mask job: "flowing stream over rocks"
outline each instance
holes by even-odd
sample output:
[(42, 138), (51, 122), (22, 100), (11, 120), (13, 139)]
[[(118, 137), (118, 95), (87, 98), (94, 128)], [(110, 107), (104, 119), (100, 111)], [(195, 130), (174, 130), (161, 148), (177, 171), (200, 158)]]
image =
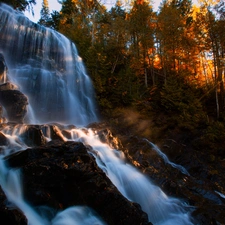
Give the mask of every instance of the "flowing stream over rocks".
[[(64, 162), (63, 167), (67, 171), (77, 164), (81, 168), (80, 162), (89, 160), (94, 157), (98, 166), (110, 180), (106, 182), (115, 184), (106, 189), (110, 192), (118, 190), (126, 198), (116, 197), (117, 199), (121, 198), (124, 204), (138, 203), (143, 211), (147, 213), (149, 223), (132, 222), (128, 225), (146, 224), (163, 225), (189, 225), (194, 224), (189, 214), (194, 209), (179, 199), (167, 196), (159, 187), (152, 183), (150, 179), (144, 175), (126, 160), (123, 152), (102, 141), (98, 133), (93, 129), (84, 127), (90, 123), (99, 121), (96, 110), (93, 87), (75, 47), (68, 39), (56, 32), (33, 23), (21, 14), (16, 12), (6, 5), (0, 4), (0, 30), (1, 34), (0, 47), (3, 72), (1, 76), (0, 101), (3, 107), (1, 133), (0, 184), (7, 198), (6, 207), (19, 209), (27, 219), (27, 224), (36, 225), (71, 225), (104, 225), (106, 218), (101, 219), (101, 208), (96, 214), (95, 209), (83, 204), (64, 207), (60, 210), (39, 210), (27, 201), (26, 192), (22, 187), (27, 181), (23, 179), (22, 170), (28, 174), (31, 163), (27, 163), (28, 158), (33, 161), (33, 155), (44, 152), (42, 157), (50, 158), (50, 152), (57, 148), (53, 144), (57, 141), (57, 146), (68, 148), (68, 152), (61, 153), (59, 149), (55, 150), (55, 154), (69, 154), (76, 149), (77, 145), (72, 149), (67, 146), (74, 142), (86, 146), (87, 155), (69, 164)], [(14, 109), (7, 101), (7, 97), (10, 93), (14, 96), (18, 96), (15, 100), (15, 105), (20, 99), (20, 104)], [(12, 112), (19, 109), (20, 117), (15, 120)], [(51, 166), (43, 164), (43, 171), (51, 171)], [(24, 156), (26, 160), (19, 160), (16, 164), (13, 160)], [(136, 205), (132, 206), (136, 211), (140, 210)], [(124, 213), (122, 220), (130, 216)], [(99, 170), (98, 174), (104, 177)], [(26, 115), (25, 125), (23, 119)], [(19, 166), (24, 167), (21, 171)], [(92, 171), (97, 171), (96, 167)], [(187, 175), (187, 171), (182, 168)], [(72, 185), (69, 190), (73, 189)]]
[(152, 146), (155, 151), (163, 158), (164, 162), (169, 164), (173, 167), (181, 171), (182, 173), (187, 175), (190, 176), (190, 174), (188, 172), (183, 166), (175, 164), (176, 163), (171, 162), (168, 158), (158, 147), (159, 146), (157, 146), (148, 140), (147, 139), (143, 139), (151, 146)]

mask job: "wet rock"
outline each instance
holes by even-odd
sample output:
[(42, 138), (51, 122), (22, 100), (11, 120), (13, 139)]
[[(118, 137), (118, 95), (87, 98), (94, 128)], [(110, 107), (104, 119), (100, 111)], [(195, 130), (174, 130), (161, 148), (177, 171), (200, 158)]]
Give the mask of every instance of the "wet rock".
[(61, 210), (76, 205), (85, 205), (90, 207), (109, 225), (123, 225), (127, 224), (132, 225), (150, 225), (147, 218), (147, 214), (143, 212), (138, 204), (130, 202), (124, 197), (120, 193), (117, 189), (111, 182), (102, 170), (98, 168), (94, 158), (91, 154), (88, 153), (88, 149), (80, 142), (64, 142), (57, 140), (45, 146), (28, 149), (18, 154), (14, 154), (6, 158), (6, 160), (9, 166), (20, 167), (23, 172), (25, 200), (36, 207), (44, 205), (57, 210)]
[(109, 128), (107, 128), (105, 123), (93, 123), (88, 125), (88, 128), (92, 128), (97, 133), (99, 137), (102, 142), (107, 144), (111, 147), (117, 149), (121, 149), (122, 147), (121, 141), (116, 137), (114, 136)]
[(7, 78), (6, 79), (8, 69), (6, 64), (5, 61), (4, 57), (2, 53), (0, 53), (0, 84), (3, 83), (5, 83)]
[(1, 105), (0, 106), (0, 125), (2, 123), (6, 123), (7, 121), (5, 117), (3, 117), (3, 109)]
[(54, 125), (51, 125), (50, 128), (50, 136), (52, 140), (59, 140), (64, 141), (64, 137), (61, 131), (58, 126)]
[[(158, 155), (154, 153), (151, 147), (145, 145), (143, 142), (141, 145), (139, 140), (139, 146), (137, 143), (134, 148), (141, 150), (142, 154), (141, 157), (138, 153), (132, 154), (132, 159), (137, 161), (140, 169), (153, 180), (159, 186), (160, 186), (165, 193), (171, 196), (181, 198), (185, 202), (189, 204), (194, 209), (192, 214), (196, 224), (208, 225), (215, 224), (223, 224), (225, 221), (222, 215), (225, 215), (225, 200), (214, 191), (219, 190), (223, 193), (223, 188), (218, 187), (215, 182), (210, 179), (207, 174), (210, 173), (210, 168), (205, 168), (206, 164), (202, 161), (202, 165), (200, 162), (203, 158), (199, 157), (197, 162), (196, 160), (194, 152), (190, 153), (186, 152), (186, 154), (182, 155), (183, 161), (175, 161), (179, 165), (183, 165), (188, 171), (190, 175), (185, 174), (180, 171), (169, 164), (164, 162)], [(217, 214), (211, 209), (216, 209)], [(185, 161), (187, 163), (181, 163)]]
[[(194, 143), (186, 136), (179, 135), (166, 139), (162, 139), (159, 148), (168, 158), (172, 162), (183, 167), (188, 171), (189, 175), (184, 173), (167, 162), (156, 152), (152, 146), (141, 137), (130, 134), (130, 132), (119, 132), (118, 136), (122, 146), (121, 150), (125, 153), (127, 159), (147, 176), (168, 195), (177, 198), (181, 199), (188, 204), (191, 211), (194, 223), (200, 225), (225, 224), (224, 214), (225, 216), (225, 174), (224, 176), (225, 162), (215, 155), (210, 154), (206, 149), (197, 150), (190, 144)], [(113, 127), (114, 138), (117, 136), (118, 127)], [(101, 130), (110, 126), (102, 123)]]
[(19, 89), (18, 86), (10, 82), (7, 82), (0, 85), (0, 91), (11, 90), (18, 90)]
[(38, 125), (26, 125), (24, 130), (21, 136), (23, 139), (25, 144), (27, 144), (29, 146), (41, 146), (47, 143), (46, 139), (42, 131), (42, 127)]
[(7, 200), (4, 193), (0, 186), (0, 211), (1, 225), (26, 225), (27, 223), (27, 221), (25, 217), (20, 211), (16, 209), (11, 205), (10, 204)]
[(8, 145), (8, 140), (6, 136), (1, 132), (0, 133), (0, 146), (4, 146)]
[(2, 53), (0, 53), (0, 99), (1, 109), (0, 122), (5, 124), (6, 120), (2, 115), (2, 108), (3, 106), (6, 111), (8, 121), (13, 122), (23, 123), (23, 121), (27, 111), (26, 106), (27, 108), (28, 101), (27, 97), (21, 92), (18, 90), (18, 86), (8, 81), (7, 74), (8, 70), (4, 57)]
[(41, 129), (45, 137), (46, 137), (52, 141), (57, 140), (61, 141), (65, 141), (64, 135), (66, 134), (69, 139), (70, 136), (71, 139), (71, 136), (69, 134), (69, 132), (64, 130), (65, 127), (63, 125), (57, 124), (44, 124), (46, 125), (41, 125)]
[(23, 123), (24, 119), (25, 116), (27, 112), (27, 108), (28, 100), (26, 96), (24, 94), (17, 90), (3, 90), (5, 91), (0, 91), (0, 103), (5, 109), (7, 113), (7, 117), (8, 121), (20, 123)]

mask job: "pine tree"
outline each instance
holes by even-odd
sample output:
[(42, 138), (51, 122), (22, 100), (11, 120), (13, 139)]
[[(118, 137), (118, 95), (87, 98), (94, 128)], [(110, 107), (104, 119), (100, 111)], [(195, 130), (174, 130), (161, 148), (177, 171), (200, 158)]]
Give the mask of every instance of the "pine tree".
[(5, 3), (11, 6), (15, 9), (22, 11), (23, 11), (27, 10), (32, 12), (32, 14), (34, 14), (33, 9), (33, 5), (37, 4), (36, 3), (36, 0), (2, 0), (1, 2)]
[(135, 1), (129, 15), (129, 22), (130, 44), (130, 48), (129, 48), (131, 56), (131, 67), (135, 72), (138, 79), (137, 82), (137, 94), (139, 94), (139, 89), (143, 91), (143, 87), (147, 88), (150, 81), (149, 71), (152, 66), (152, 63), (150, 57), (150, 52), (154, 52), (154, 25), (155, 15), (152, 10), (152, 6), (150, 5), (149, 1), (144, 1), (138, 0), (140, 1)]
[(190, 60), (194, 53), (195, 55), (196, 43), (195, 38), (193, 35), (193, 30), (192, 23), (193, 21), (191, 9), (191, 0), (174, 0), (172, 1), (164, 1), (161, 6), (160, 11), (158, 16), (158, 20), (157, 31), (156, 36), (159, 43), (159, 53), (161, 64), (164, 72), (165, 82), (168, 75), (167, 73), (171, 71), (176, 72), (180, 72), (183, 70), (188, 70), (192, 73), (195, 73), (192, 71), (193, 65)]
[(50, 14), (48, 0), (43, 0), (42, 4), (42, 8), (40, 12), (41, 17), (39, 21), (37, 22), (40, 24), (44, 26), (49, 26), (50, 18)]

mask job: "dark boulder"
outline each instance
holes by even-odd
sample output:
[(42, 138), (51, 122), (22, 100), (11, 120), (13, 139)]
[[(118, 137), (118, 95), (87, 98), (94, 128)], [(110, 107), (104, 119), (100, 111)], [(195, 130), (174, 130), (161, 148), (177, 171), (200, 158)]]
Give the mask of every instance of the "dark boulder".
[(23, 134), (22, 132), (21, 136), (25, 144), (29, 146), (41, 146), (47, 143), (47, 141), (44, 135), (42, 130), (42, 126), (40, 125), (26, 125), (25, 127), (24, 125)]
[(96, 132), (102, 142), (107, 144), (111, 147), (117, 149), (122, 149), (123, 146), (122, 145), (121, 141), (115, 136), (114, 136), (112, 132), (108, 127), (106, 123), (102, 122), (103, 123), (93, 123), (88, 125), (87, 127), (90, 128)]
[(9, 142), (8, 141), (7, 137), (1, 132), (0, 133), (0, 146), (7, 146)]
[(26, 96), (24, 94), (17, 90), (2, 90), (4, 91), (0, 91), (0, 103), (5, 109), (7, 113), (7, 117), (8, 121), (12, 122), (23, 123), (24, 119), (25, 116), (27, 112), (27, 108), (28, 100)]
[(55, 125), (49, 125), (50, 133), (50, 138), (53, 140), (57, 140), (64, 141), (64, 137), (59, 127)]
[(0, 85), (0, 91), (11, 90), (18, 90), (19, 89), (18, 86), (10, 82), (7, 82)]
[(18, 210), (11, 206), (10, 207), (10, 203), (7, 200), (4, 193), (0, 186), (0, 213), (1, 225), (26, 225), (27, 223), (27, 221), (24, 215)]
[(5, 117), (3, 115), (3, 108), (0, 104), (0, 125), (2, 123), (6, 123), (7, 121)]
[(161, 140), (161, 144), (158, 149), (167, 156), (168, 161), (163, 158), (163, 156), (158, 153), (154, 147), (157, 147), (146, 139), (131, 134), (135, 133), (125, 126), (122, 131), (116, 126), (109, 131), (108, 128), (111, 126), (105, 122), (100, 124), (91, 124), (90, 127), (93, 127), (102, 137), (102, 141), (108, 143), (113, 146), (116, 139), (120, 148), (125, 154), (128, 161), (139, 169), (147, 176), (169, 196), (181, 199), (181, 200), (189, 205), (192, 213), (191, 214), (195, 224), (204, 225), (221, 224), (225, 224), (225, 175), (223, 171), (225, 170), (225, 161), (214, 155), (210, 155), (208, 150), (202, 149), (198, 150), (192, 146), (193, 141), (191, 140), (184, 143), (183, 140), (188, 137), (182, 137), (179, 141), (178, 136)]
[(146, 213), (142, 212), (140, 206), (127, 200), (117, 189), (111, 182), (102, 170), (98, 168), (94, 158), (91, 154), (88, 153), (88, 149), (80, 142), (64, 142), (57, 140), (47, 144), (46, 146), (38, 147), (30, 149), (9, 156), (6, 160), (9, 166), (14, 167), (18, 167), (22, 169), (24, 182), (24, 191), (25, 199), (32, 205), (36, 207), (44, 205), (55, 209), (60, 210), (76, 205), (85, 205), (95, 210), (100, 217), (109, 225), (142, 225), (146, 224), (151, 225), (148, 221)]
[(17, 89), (19, 88), (14, 84), (10, 82), (6, 81), (8, 80), (7, 76), (8, 70), (4, 57), (2, 53), (0, 53), (0, 102), (1, 108), (0, 123), (2, 123), (6, 122), (6, 119), (2, 117), (2, 105), (6, 111), (8, 121), (12, 122), (23, 123), (23, 121), (27, 111), (26, 106), (27, 108), (28, 101), (27, 97)]
[(27, 145), (32, 147), (35, 146), (41, 146), (45, 144), (49, 141), (56, 141), (54, 140), (64, 141), (65, 139), (60, 128), (56, 125), (49, 124), (41, 125), (31, 125), (27, 124), (29, 125), (22, 125), (23, 127), (22, 131), (23, 130), (20, 134), (20, 136)]
[[(173, 165), (169, 163), (161, 157), (154, 148), (154, 147), (145, 140), (136, 136), (127, 136), (127, 138), (123, 138), (123, 149), (129, 161), (144, 173), (168, 195), (174, 197), (182, 199), (194, 209), (192, 215), (196, 224), (204, 225), (219, 224), (225, 224), (224, 216), (225, 214), (225, 198), (223, 197), (225, 192), (224, 188), (225, 180), (224, 172), (218, 172), (225, 170), (225, 166), (219, 161), (215, 164), (207, 163), (207, 159), (208, 155), (196, 151), (192, 149), (187, 149), (186, 146), (172, 146), (176, 152), (176, 158), (172, 158), (172, 153), (168, 154)], [(182, 166), (190, 173), (186, 175), (182, 170), (175, 167), (176, 166)], [(166, 153), (165, 146), (162, 151)], [(179, 153), (179, 149), (185, 152)], [(166, 146), (170, 146), (167, 142)]]
[(6, 64), (5, 61), (4, 57), (2, 53), (0, 53), (0, 84), (3, 83), (7, 82), (6, 81), (6, 78), (8, 69)]

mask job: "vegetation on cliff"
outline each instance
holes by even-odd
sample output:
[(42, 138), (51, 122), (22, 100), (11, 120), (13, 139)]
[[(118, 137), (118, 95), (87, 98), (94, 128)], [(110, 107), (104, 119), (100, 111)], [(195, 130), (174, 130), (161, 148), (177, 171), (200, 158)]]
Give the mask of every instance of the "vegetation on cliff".
[[(48, 6), (48, 1), (44, 0), (42, 6), (40, 24), (50, 27), (62, 33), (76, 43), (79, 52), (85, 63), (88, 73), (91, 77), (96, 91), (96, 96), (99, 106), (99, 110), (103, 118), (110, 119), (112, 125), (116, 125), (119, 119), (121, 123), (122, 114), (125, 127), (131, 127), (124, 115), (131, 116), (131, 111), (139, 117), (138, 121), (133, 120), (133, 132), (140, 131), (137, 126), (142, 120), (147, 121), (143, 134), (149, 138), (157, 140), (178, 134), (194, 138), (193, 144), (197, 149), (206, 146), (211, 151), (220, 148), (224, 143), (225, 125), (224, 121), (225, 117), (224, 111), (225, 107), (224, 78), (225, 19), (224, 2), (220, 1), (201, 1), (199, 6), (194, 6), (190, 0), (182, 0), (162, 1), (159, 10), (155, 12), (150, 1), (136, 0), (131, 5), (118, 0), (110, 10), (98, 1), (61, 0), (62, 8), (60, 12), (49, 13)], [(34, 1), (25, 1), (31, 5)], [(154, 132), (147, 131), (151, 128)]]
[[(96, 96), (103, 119), (104, 130), (108, 131), (108, 126), (118, 136), (123, 150), (129, 160), (151, 178), (170, 195), (178, 196), (185, 199), (197, 209), (194, 213), (197, 220), (202, 224), (222, 223), (224, 219), (224, 169), (225, 165), (224, 142), (225, 131), (224, 98), (224, 58), (225, 34), (223, 28), (225, 24), (224, 3), (221, 2), (214, 6), (209, 4), (210, 1), (204, 1), (199, 8), (193, 6), (189, 0), (175, 0), (162, 2), (159, 12), (154, 12), (149, 2), (138, 0), (126, 9), (118, 2), (109, 12), (98, 1), (86, 1), (66, 0), (62, 1), (62, 12), (53, 12), (50, 16), (48, 8), (48, 1), (44, 0), (43, 4), (42, 17), (39, 23), (45, 26), (49, 26), (70, 38), (78, 47), (79, 53), (85, 62), (88, 72), (92, 79), (96, 90)], [(157, 144), (171, 161), (185, 167), (190, 175), (174, 172), (163, 159), (155, 151), (146, 138)], [(36, 135), (41, 134), (32, 128), (32, 132)], [(25, 133), (24, 137), (31, 137)], [(37, 139), (38, 143), (43, 139)], [(60, 161), (64, 158), (60, 156)]]
[(191, 0), (184, 0), (162, 1), (159, 11), (155, 12), (151, 2), (141, 0), (135, 1), (129, 6), (118, 0), (110, 10), (97, 1), (89, 1), (63, 0), (61, 12), (54, 12), (47, 16), (43, 14), (40, 22), (47, 18), (43, 24), (53, 28), (69, 37), (76, 44), (95, 86), (96, 96), (102, 116), (106, 119), (110, 118), (112, 123), (115, 123), (118, 112), (127, 109), (138, 112), (140, 117), (150, 121), (158, 131), (149, 137), (158, 139), (167, 133), (174, 132), (192, 136), (197, 140), (196, 147), (205, 145), (212, 150), (224, 143), (223, 136), (225, 130), (224, 115), (225, 98), (224, 87), (224, 62), (225, 34), (224, 29), (225, 21), (224, 2), (210, 1), (201, 1), (199, 6), (192, 5)]

